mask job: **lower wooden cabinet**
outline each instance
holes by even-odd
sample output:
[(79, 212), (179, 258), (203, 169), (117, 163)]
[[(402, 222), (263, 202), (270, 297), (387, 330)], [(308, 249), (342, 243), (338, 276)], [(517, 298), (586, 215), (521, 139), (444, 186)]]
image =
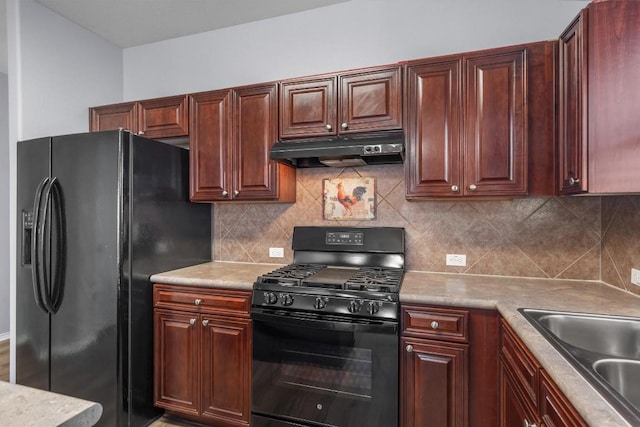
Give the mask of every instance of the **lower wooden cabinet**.
[(586, 423), (529, 351), (519, 338), (502, 318), (501, 322), (500, 367), (499, 381), (500, 385), (500, 427), (526, 426), (563, 427), (587, 427)]
[(173, 414), (202, 423), (220, 426), (247, 426), (250, 422), (251, 400), (251, 321), (249, 317), (250, 292), (212, 289), (182, 286), (174, 286), (155, 284), (154, 289), (155, 342), (154, 347), (154, 404)]
[(469, 309), (415, 305), (403, 305), (401, 320), (402, 324), (401, 351), (400, 425), (404, 427), (442, 427), (497, 426), (498, 383), (497, 342), (498, 329), (497, 314), (494, 310)]

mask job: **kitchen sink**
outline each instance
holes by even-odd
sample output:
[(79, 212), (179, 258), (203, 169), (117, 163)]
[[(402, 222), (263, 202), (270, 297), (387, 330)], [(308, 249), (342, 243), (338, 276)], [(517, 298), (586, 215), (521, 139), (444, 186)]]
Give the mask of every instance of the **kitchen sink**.
[(520, 312), (583, 376), (591, 384), (633, 425), (640, 425), (640, 360), (640, 318), (556, 311), (522, 308)]
[(604, 354), (615, 357), (636, 359), (640, 359), (640, 319), (632, 318), (616, 318), (607, 316), (560, 313), (545, 314), (545, 312), (536, 311), (532, 316), (544, 328), (560, 340), (571, 345), (591, 352)]

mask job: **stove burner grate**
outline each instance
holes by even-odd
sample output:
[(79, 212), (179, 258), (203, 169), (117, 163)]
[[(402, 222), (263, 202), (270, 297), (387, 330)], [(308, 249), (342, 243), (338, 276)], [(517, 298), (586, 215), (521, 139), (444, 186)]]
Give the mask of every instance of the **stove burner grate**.
[(404, 275), (404, 269), (399, 269), (372, 267), (363, 267), (356, 272), (345, 284), (345, 289), (387, 293), (394, 292), (398, 292), (400, 286)]

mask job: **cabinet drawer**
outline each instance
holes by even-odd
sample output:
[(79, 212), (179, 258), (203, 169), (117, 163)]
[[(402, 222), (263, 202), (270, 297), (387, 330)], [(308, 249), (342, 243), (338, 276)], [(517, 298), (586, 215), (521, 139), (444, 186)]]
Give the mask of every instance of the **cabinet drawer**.
[(249, 317), (251, 291), (244, 291), (213, 289), (198, 287), (175, 286), (155, 284), (153, 293), (154, 297), (154, 307), (159, 308), (165, 308), (202, 313), (218, 313), (222, 314), (226, 313), (238, 316)]
[(528, 399), (533, 408), (537, 408), (537, 394), (539, 378), (538, 373), (539, 365), (535, 359), (506, 322), (502, 318), (500, 356), (502, 361), (514, 376), (518, 383), (522, 388), (522, 392)]
[(410, 306), (411, 305), (402, 307), (402, 320), (403, 336), (411, 336), (435, 339), (443, 339), (449, 341), (468, 342), (468, 322), (469, 312), (465, 310), (432, 307)]

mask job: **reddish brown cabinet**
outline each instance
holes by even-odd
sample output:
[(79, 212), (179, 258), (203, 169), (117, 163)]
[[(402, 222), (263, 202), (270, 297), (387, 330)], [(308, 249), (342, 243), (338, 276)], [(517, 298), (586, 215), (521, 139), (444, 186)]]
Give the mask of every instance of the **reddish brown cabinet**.
[(203, 423), (214, 423), (221, 426), (246, 426), (250, 424), (251, 394), (251, 322), (249, 316), (250, 292), (155, 284), (154, 289), (154, 396), (155, 404), (173, 414)]
[(400, 420), (402, 426), (440, 427), (497, 425), (497, 340), (497, 314), (490, 310), (466, 309), (405, 304), (401, 310), (402, 333), (401, 342)]
[(187, 97), (183, 95), (173, 96), (90, 108), (90, 131), (114, 130), (120, 128), (126, 129), (149, 138), (163, 138), (184, 137), (188, 136), (189, 115)]
[(285, 139), (327, 136), (357, 132), (402, 129), (402, 75), (400, 66), (394, 65), (351, 71), (338, 74), (315, 76), (288, 80), (280, 82), (280, 117), (279, 134), (281, 139)]
[[(532, 44), (412, 61), (407, 65), (407, 159), (405, 163), (406, 198), (478, 196), (514, 196), (530, 194), (545, 194), (553, 192), (554, 130), (554, 47), (550, 41)], [(540, 177), (532, 179), (529, 172), (539, 173)]]
[(191, 120), (190, 153), (190, 193), (192, 201), (268, 201), (295, 202), (295, 169), (270, 160), (269, 150), (277, 138), (277, 85), (273, 83), (263, 84), (201, 93), (190, 95)]
[(500, 342), (500, 371), (499, 375), (500, 389), (500, 427), (524, 426), (567, 427), (584, 427), (588, 426), (564, 395), (504, 319), (501, 319)]
[(640, 192), (640, 170), (637, 166), (640, 140), (640, 128), (637, 124), (637, 113), (640, 109), (640, 97), (629, 95), (640, 93), (640, 51), (637, 47), (640, 43), (640, 2), (632, 0), (592, 2), (581, 12), (560, 37), (559, 142), (559, 189), (561, 194), (588, 193), (600, 194)]
[(138, 133), (138, 104), (134, 102), (121, 103), (94, 107), (89, 108), (89, 127), (91, 132), (122, 129), (126, 129), (134, 133)]

